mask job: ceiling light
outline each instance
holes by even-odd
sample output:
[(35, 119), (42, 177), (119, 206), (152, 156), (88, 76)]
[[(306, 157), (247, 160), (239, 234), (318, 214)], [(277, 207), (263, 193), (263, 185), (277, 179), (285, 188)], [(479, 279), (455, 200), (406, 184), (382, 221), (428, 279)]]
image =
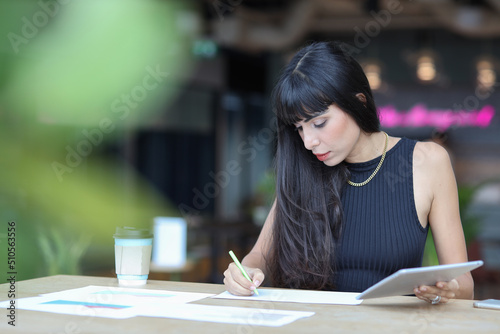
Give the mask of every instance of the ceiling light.
[(378, 90), (381, 86), (382, 82), (381, 75), (381, 68), (378, 64), (374, 63), (368, 63), (363, 66), (363, 67), (370, 86), (372, 90)]
[(434, 58), (428, 55), (423, 55), (418, 58), (417, 63), (417, 69), (416, 71), (418, 79), (424, 82), (428, 82), (433, 81), (436, 77), (437, 73)]
[(478, 61), (476, 65), (477, 73), (477, 83), (479, 87), (487, 89), (492, 88), (496, 81), (496, 74), (493, 62), (489, 60), (483, 59)]

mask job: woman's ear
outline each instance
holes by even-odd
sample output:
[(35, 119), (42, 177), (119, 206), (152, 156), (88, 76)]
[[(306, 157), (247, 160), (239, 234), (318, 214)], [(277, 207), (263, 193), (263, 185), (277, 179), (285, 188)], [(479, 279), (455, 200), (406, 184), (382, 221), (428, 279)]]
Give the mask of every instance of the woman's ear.
[(356, 96), (366, 107), (366, 101), (367, 103), (366, 97), (363, 93), (360, 93), (356, 94)]

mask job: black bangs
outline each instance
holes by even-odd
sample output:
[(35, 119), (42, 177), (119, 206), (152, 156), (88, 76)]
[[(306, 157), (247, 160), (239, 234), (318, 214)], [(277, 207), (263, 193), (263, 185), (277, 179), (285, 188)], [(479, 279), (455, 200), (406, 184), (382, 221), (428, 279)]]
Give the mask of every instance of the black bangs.
[(278, 119), (286, 125), (292, 125), (303, 120), (308, 120), (325, 112), (334, 101), (321, 89), (315, 85), (303, 74), (299, 72), (295, 72), (279, 83), (273, 93), (274, 110)]

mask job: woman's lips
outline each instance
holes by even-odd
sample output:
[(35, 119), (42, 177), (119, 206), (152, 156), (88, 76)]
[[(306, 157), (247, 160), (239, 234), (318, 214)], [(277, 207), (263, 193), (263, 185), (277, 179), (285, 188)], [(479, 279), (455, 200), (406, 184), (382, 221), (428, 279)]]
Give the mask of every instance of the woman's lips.
[(315, 154), (318, 159), (318, 160), (323, 161), (327, 159), (330, 153), (331, 152), (326, 152), (328, 153), (320, 154)]

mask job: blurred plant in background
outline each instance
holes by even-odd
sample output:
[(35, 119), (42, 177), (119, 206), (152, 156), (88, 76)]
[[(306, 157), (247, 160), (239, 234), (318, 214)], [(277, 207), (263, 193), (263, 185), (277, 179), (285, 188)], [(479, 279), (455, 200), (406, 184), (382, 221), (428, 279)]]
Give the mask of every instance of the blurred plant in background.
[[(8, 221), (16, 221), (17, 269), (19, 280), (49, 273), (78, 272), (78, 262), (83, 259), (83, 267), (113, 267), (113, 234), (116, 226), (151, 227), (153, 216), (177, 215), (177, 211), (121, 159), (107, 154), (107, 147), (121, 142), (127, 133), (154, 119), (154, 115), (165, 109), (179, 85), (181, 74), (189, 69), (190, 35), (180, 28), (179, 19), (190, 9), (181, 1), (131, 0), (41, 1), (12, 1), (1, 2), (0, 36), (7, 36), (0, 41), (0, 164), (0, 258), (7, 259), (4, 245)], [(2, 261), (1, 269), (8, 261)]]
[(257, 186), (257, 195), (259, 204), (269, 207), (271, 207), (274, 201), (276, 194), (275, 195), (276, 183), (276, 178), (274, 170), (269, 170), (264, 173)]
[(43, 275), (46, 276), (60, 274), (72, 274), (74, 275), (82, 273), (81, 266), (81, 261), (83, 256), (86, 252), (91, 242), (91, 238), (87, 235), (82, 234), (78, 235), (72, 234), (70, 236), (66, 236), (64, 232), (55, 227), (41, 230), (38, 235), (38, 244), (42, 254), (45, 265)]
[(251, 202), (250, 209), (253, 222), (257, 225), (262, 226), (265, 221), (274, 201), (275, 197), (276, 178), (274, 170), (270, 169), (265, 172), (262, 176), (257, 185), (255, 194)]

